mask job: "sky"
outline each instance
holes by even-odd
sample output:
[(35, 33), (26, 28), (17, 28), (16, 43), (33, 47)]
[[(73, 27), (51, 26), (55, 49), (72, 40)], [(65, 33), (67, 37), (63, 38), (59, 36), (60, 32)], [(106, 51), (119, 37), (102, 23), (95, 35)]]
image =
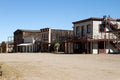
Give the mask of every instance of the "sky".
[(5, 41), (7, 41), (9, 36), (14, 36), (14, 31), (18, 30), (16, 29), (21, 29), (38, 30), (46, 27), (56, 29), (67, 29), (72, 30), (72, 22), (88, 18), (92, 17), (96, 17), (101, 18), (105, 15), (109, 15), (113, 18), (120, 18), (120, 0), (0, 0), (0, 42)]

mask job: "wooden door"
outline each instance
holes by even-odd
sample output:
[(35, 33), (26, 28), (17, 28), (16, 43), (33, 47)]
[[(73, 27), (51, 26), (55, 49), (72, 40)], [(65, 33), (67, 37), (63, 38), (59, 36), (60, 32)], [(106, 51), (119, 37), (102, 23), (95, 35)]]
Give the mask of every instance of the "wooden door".
[(99, 43), (98, 41), (98, 54), (102, 54), (106, 53), (106, 43), (104, 41), (100, 41)]

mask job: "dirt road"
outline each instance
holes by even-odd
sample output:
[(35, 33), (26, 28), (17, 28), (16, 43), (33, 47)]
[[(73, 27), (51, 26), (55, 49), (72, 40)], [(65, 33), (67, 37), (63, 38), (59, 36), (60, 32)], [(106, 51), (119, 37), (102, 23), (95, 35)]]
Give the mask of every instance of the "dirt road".
[[(2, 66), (3, 68), (5, 64), (8, 67), (10, 67), (10, 70), (14, 70), (13, 71), (9, 71), (10, 73), (11, 74), (11, 72), (15, 72), (11, 75), (9, 76), (9, 80), (11, 76), (12, 77), (11, 80), (120, 80), (120, 55), (88, 55), (82, 54), (84, 55), (76, 54), (59, 54), (41, 53), (20, 53), (22, 54), (17, 53), (15, 54), (0, 54), (0, 63), (4, 65)], [(2, 78), (1, 79), (1, 80), (5, 78), (7, 79), (7, 75), (4, 73), (6, 76)]]

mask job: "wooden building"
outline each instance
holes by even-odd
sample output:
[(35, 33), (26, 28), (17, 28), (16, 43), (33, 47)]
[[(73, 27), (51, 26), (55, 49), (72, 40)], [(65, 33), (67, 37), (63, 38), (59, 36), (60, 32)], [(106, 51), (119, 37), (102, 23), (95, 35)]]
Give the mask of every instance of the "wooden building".
[(41, 47), (40, 45), (41, 49), (41, 52), (53, 52), (54, 51), (54, 47), (55, 43), (59, 42), (60, 43), (60, 47), (59, 51), (62, 52), (66, 51), (65, 50), (65, 42), (64, 41), (68, 38), (72, 36), (73, 36), (73, 31), (71, 30), (66, 30), (54, 29), (48, 28), (44, 28), (39, 30), (41, 31), (40, 43)]
[(19, 29), (15, 31), (14, 34), (14, 52), (37, 52), (39, 49), (38, 45), (39, 46), (37, 43), (38, 40), (39, 42), (40, 30), (25, 30)]
[[(109, 17), (105, 17), (101, 18), (90, 18), (83, 20), (73, 22), (73, 31), (74, 35), (72, 39), (67, 40), (65, 46), (66, 44), (66, 51), (64, 52), (69, 53), (82, 53), (93, 54), (110, 53), (114, 53), (119, 52), (120, 49), (118, 49), (118, 43), (116, 46), (116, 39), (117, 40), (119, 40), (119, 36), (114, 33), (116, 31), (114, 30), (119, 30), (120, 28), (120, 19), (113, 19)], [(117, 41), (118, 42), (120, 42), (120, 41)]]
[(23, 30), (19, 29), (14, 32), (14, 52), (52, 52), (54, 51), (54, 47), (55, 43), (59, 42), (60, 43), (60, 47), (59, 51), (62, 52), (66, 51), (65, 50), (65, 45), (64, 41), (68, 38), (72, 36), (73, 36), (73, 31), (71, 30), (61, 30), (57, 29), (43, 28), (44, 29), (36, 30)]
[(2, 53), (2, 47), (0, 42), (0, 53)]
[(3, 41), (0, 46), (0, 52), (3, 53), (12, 53), (13, 51), (14, 43), (11, 41), (5, 41), (7, 42)]

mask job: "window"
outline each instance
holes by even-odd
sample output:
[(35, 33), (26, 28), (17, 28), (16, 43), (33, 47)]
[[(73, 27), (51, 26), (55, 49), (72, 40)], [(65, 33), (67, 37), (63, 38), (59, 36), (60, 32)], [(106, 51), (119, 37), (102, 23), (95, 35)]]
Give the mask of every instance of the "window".
[(87, 33), (91, 33), (91, 25), (89, 23), (87, 26)]
[(80, 27), (78, 25), (76, 28), (76, 35), (79, 35), (80, 33)]
[(44, 34), (44, 40), (47, 41), (48, 41), (48, 34)]
[(106, 30), (103, 24), (100, 24), (99, 27), (99, 32), (105, 32)]
[(81, 30), (81, 36), (84, 37), (85, 35), (84, 25), (83, 27), (82, 25)]

